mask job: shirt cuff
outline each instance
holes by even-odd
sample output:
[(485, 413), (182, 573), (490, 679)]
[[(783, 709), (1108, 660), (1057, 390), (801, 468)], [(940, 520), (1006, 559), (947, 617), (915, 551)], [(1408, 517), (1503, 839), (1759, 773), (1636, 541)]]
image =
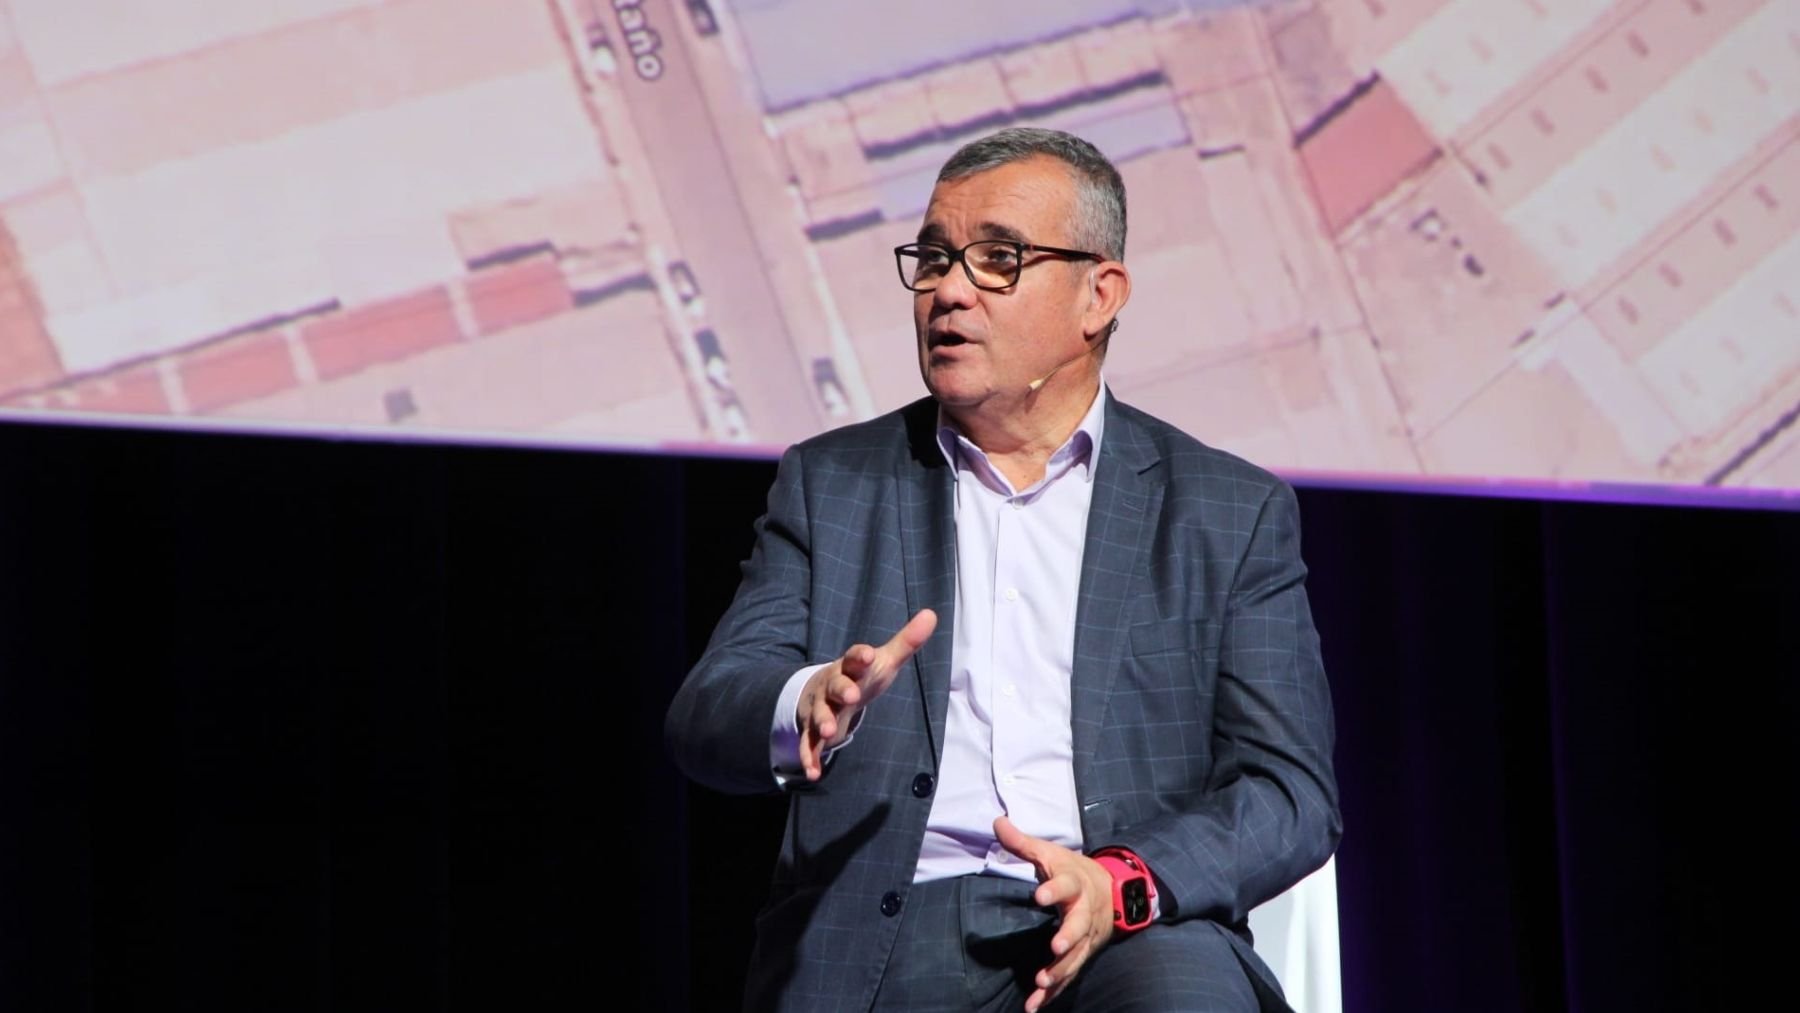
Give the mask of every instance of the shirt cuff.
[[(799, 733), (797, 721), (797, 710), (800, 696), (808, 680), (830, 663), (802, 667), (792, 675), (785, 685), (778, 699), (772, 723), (770, 756), (771, 770), (777, 786), (784, 789), (791, 783), (805, 777), (799, 754)], [(822, 758), (826, 763), (834, 753), (849, 744), (861, 716), (859, 712), (843, 742), (826, 750)]]

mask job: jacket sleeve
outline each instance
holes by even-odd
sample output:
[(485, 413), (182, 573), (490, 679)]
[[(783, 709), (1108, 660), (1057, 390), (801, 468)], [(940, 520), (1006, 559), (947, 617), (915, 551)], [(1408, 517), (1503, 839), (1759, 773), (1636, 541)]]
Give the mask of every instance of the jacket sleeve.
[(776, 791), (777, 785), (771, 766), (771, 728), (777, 702), (785, 683), (805, 664), (812, 569), (801, 450), (797, 446), (785, 452), (769, 494), (767, 512), (756, 524), (756, 540), (732, 604), (716, 627), (707, 648), (676, 693), (665, 720), (665, 737), (676, 764), (688, 777), (720, 791), (742, 794)]
[(1334, 729), (1331, 700), (1304, 586), (1305, 568), (1300, 556), (1298, 507), (1290, 488), (1278, 482), (1261, 506), (1229, 592), (1220, 643), (1211, 740), (1213, 763), (1210, 779), (1189, 807), (1121, 828), (1113, 842), (1138, 852), (1157, 879), (1164, 918), (1208, 917), (1235, 926), (1251, 908), (1280, 893), (1325, 862), (1335, 849), (1342, 830), (1332, 760)]

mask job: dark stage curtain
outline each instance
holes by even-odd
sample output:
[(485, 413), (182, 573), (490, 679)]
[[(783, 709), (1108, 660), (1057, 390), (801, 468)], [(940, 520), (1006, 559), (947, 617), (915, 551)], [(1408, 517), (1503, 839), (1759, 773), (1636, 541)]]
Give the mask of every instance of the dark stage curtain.
[[(0, 424), (0, 1009), (732, 1009), (783, 813), (778, 798), (729, 799), (686, 785), (662, 752), (665, 703), (731, 594), (773, 462)], [(1786, 987), (1786, 926), (1800, 901), (1796, 862), (1800, 513), (1564, 503), (1302, 489), (1310, 586), (1336, 695), (1346, 835), (1339, 857), (1345, 997), (1349, 1011), (1736, 1009), (1759, 984)]]

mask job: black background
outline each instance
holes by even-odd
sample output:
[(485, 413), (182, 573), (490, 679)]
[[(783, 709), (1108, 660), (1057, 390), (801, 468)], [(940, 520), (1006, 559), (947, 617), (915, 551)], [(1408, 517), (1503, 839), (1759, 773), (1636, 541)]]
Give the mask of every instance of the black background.
[[(0, 1010), (721, 1009), (733, 1007), (783, 812), (778, 798), (730, 799), (685, 784), (660, 743), (663, 708), (731, 594), (773, 462), (0, 424)], [(1301, 490), (1311, 594), (1336, 698), (1345, 835), (1338, 859), (1345, 1008), (1350, 1011), (1727, 1009), (1784, 972), (1796, 901), (1800, 513), (1506, 500), (1313, 488)]]

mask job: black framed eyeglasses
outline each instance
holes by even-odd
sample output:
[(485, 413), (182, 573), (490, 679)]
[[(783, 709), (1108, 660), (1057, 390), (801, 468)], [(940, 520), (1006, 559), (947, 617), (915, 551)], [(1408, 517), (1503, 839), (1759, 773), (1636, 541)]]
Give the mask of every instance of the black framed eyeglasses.
[(937, 243), (913, 243), (895, 247), (896, 262), (903, 285), (913, 292), (929, 292), (938, 287), (953, 265), (960, 261), (970, 280), (977, 288), (990, 291), (1005, 290), (1017, 284), (1028, 253), (1041, 253), (1070, 258), (1102, 261), (1107, 259), (1096, 253), (1005, 240), (979, 240), (956, 249)]

